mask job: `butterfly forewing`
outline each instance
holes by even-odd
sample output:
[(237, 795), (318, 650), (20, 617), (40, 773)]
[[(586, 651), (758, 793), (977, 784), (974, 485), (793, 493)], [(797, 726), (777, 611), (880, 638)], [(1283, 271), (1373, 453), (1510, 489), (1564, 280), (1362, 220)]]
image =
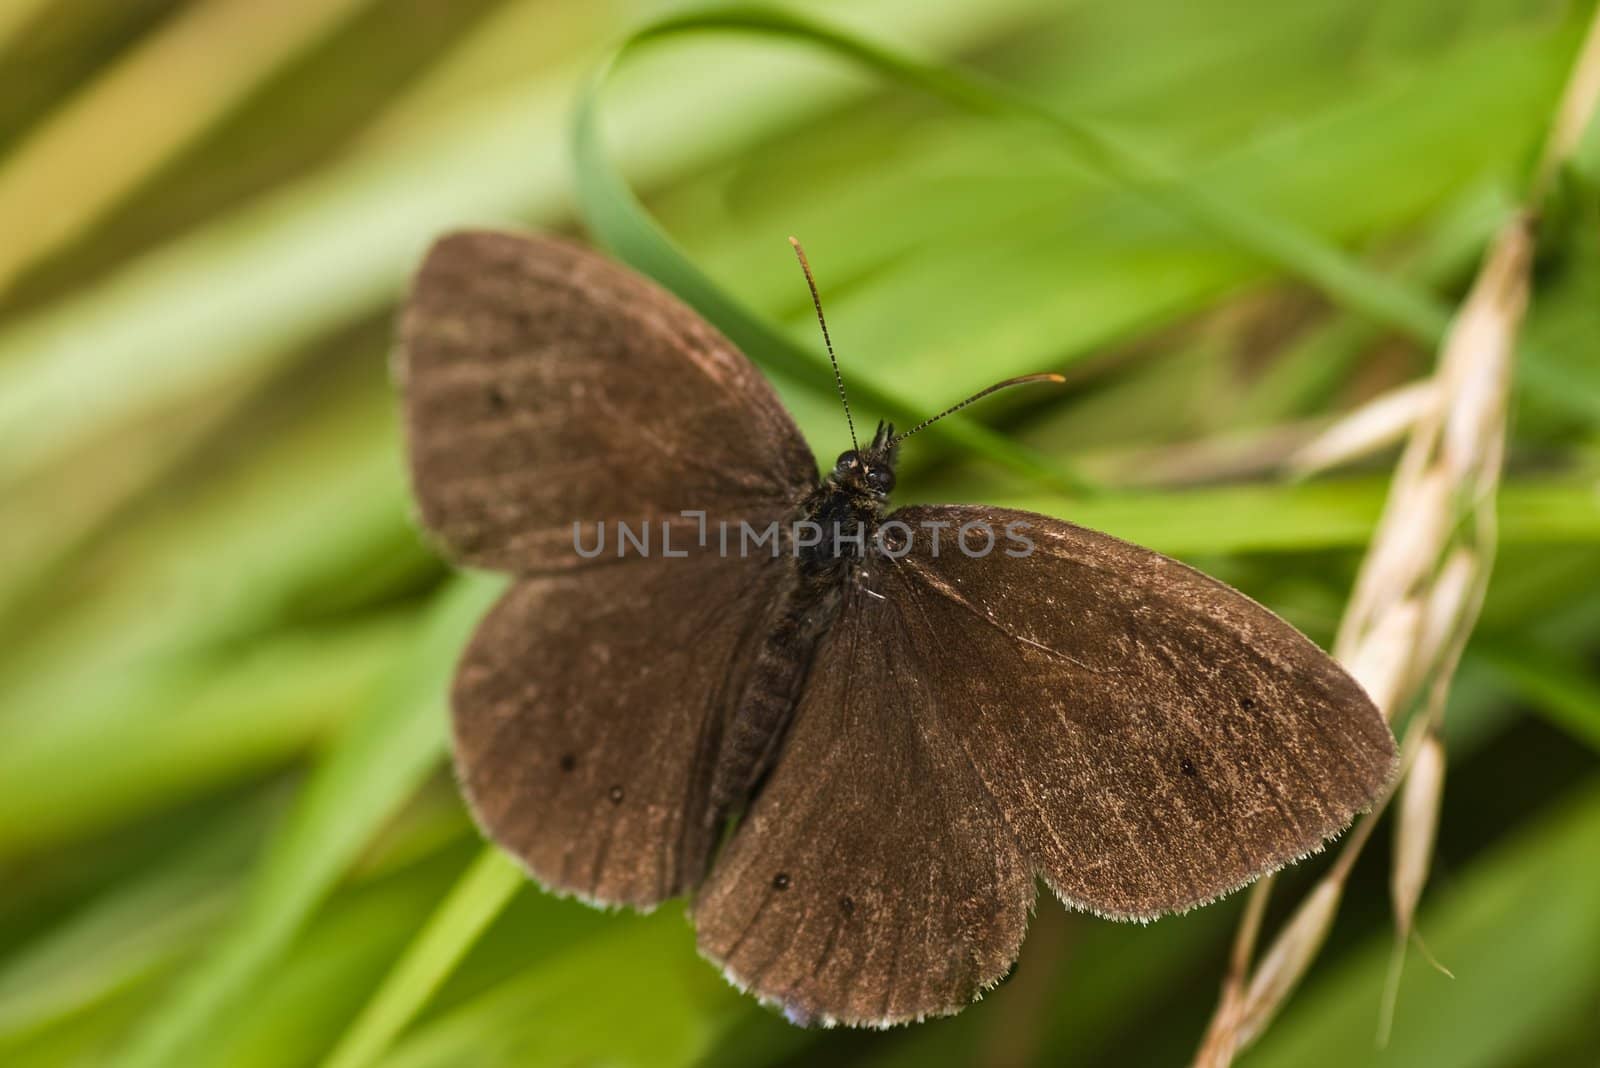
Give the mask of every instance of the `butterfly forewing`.
[(1376, 798), (1396, 766), (1393, 740), (1383, 720), (1358, 684), (1297, 630), (1241, 593), (1171, 559), (1094, 531), (1042, 516), (983, 507), (910, 508), (891, 516), (915, 528), (930, 520), (947, 522), (952, 532), (975, 521), (997, 531), (1021, 523), (1034, 549), (971, 556), (948, 542), (938, 557), (918, 551), (877, 568), (884, 608), (903, 618), (912, 635), (907, 648), (933, 695), (922, 715), (956, 740), (1020, 846), (1066, 903), (1119, 918), (1146, 918), (1204, 903), (1318, 848)]
[(707, 511), (713, 519), (782, 515), (815, 480), (815, 459), (765, 379), (723, 336), (659, 287), (596, 254), (559, 240), (497, 232), (462, 232), (440, 239), (429, 252), (415, 280), (402, 322), (397, 374), (402, 384), (414, 489), (426, 525), (456, 560), (477, 566), (523, 573), (581, 565), (586, 560), (573, 551), (574, 526), (676, 520), (682, 528), (698, 527), (699, 520), (677, 517), (681, 510)]
[[(403, 317), (397, 373), (403, 387), (413, 483), (426, 525), (455, 560), (523, 575), (481, 625), (459, 665), (453, 698), (456, 769), (481, 827), (548, 887), (601, 902), (648, 906), (693, 887), (704, 874), (717, 831), (706, 809), (708, 768), (745, 664), (763, 633), (781, 563), (770, 557), (724, 558), (700, 532), (731, 516), (760, 528), (785, 519), (799, 494), (815, 483), (814, 459), (766, 381), (728, 341), (661, 288), (593, 253), (558, 240), (496, 232), (463, 232), (436, 242), (419, 272)], [(619, 523), (644, 542), (623, 548)], [(662, 521), (674, 524), (670, 542), (663, 542)]]

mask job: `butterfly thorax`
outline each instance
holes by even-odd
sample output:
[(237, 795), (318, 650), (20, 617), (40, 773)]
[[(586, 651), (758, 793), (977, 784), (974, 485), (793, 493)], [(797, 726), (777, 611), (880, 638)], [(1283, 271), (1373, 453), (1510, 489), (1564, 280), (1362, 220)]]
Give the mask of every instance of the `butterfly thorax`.
[(794, 525), (794, 557), (801, 579), (829, 585), (845, 581), (850, 577), (858, 561), (869, 551), (883, 514), (883, 502), (876, 497), (836, 483), (830, 478), (805, 497), (799, 509), (800, 521)]
[(796, 535), (796, 558), (803, 578), (835, 583), (852, 577), (855, 563), (868, 554), (895, 482), (896, 449), (892, 425), (880, 424), (871, 445), (865, 449), (852, 449), (840, 455), (832, 472), (802, 500)]

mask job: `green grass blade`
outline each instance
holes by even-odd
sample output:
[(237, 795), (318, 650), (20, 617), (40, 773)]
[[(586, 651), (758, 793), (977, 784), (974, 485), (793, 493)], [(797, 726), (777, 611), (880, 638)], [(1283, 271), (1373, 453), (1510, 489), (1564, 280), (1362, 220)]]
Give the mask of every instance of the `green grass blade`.
[(496, 847), (487, 847), (442, 903), (324, 1062), (324, 1068), (364, 1068), (380, 1057), (460, 961), (470, 947), (527, 880), (525, 873)]
[(1491, 643), (1479, 651), (1480, 656), (1531, 705), (1554, 725), (1600, 751), (1600, 685), (1580, 664), (1542, 649), (1521, 645)]
[(522, 1068), (529, 1065), (604, 1064), (627, 1068), (684, 1068), (699, 1063), (733, 1022), (753, 1008), (693, 951), (693, 934), (679, 909), (666, 907), (648, 916), (621, 914), (612, 917), (606, 932), (536, 965), (424, 1026), (380, 1062), (386, 1068)]
[[(1035, 496), (983, 494), (980, 485), (952, 496), (1052, 514), (1173, 555), (1252, 552), (1289, 552), (1362, 546), (1367, 542), (1384, 500), (1387, 483), (1376, 479), (1344, 479), (1287, 486), (1263, 484), (1217, 486), (1184, 491), (1105, 494), (1076, 503), (1064, 511), (1056, 502)], [(1511, 483), (1503, 488), (1498, 500), (1502, 544), (1581, 544), (1600, 539), (1600, 501), (1589, 478)]]
[(461, 580), (441, 598), (424, 636), (390, 689), (364, 713), (324, 762), (256, 873), (246, 906), (210, 955), (179, 983), (170, 1000), (150, 1015), (116, 1063), (123, 1068), (157, 1068), (183, 1062), (183, 1051), (203, 1034), (216, 1014), (226, 1011), (279, 955), (372, 836), (443, 754), (446, 730), (442, 702), (448, 675), (467, 633), (504, 584), (498, 578), (476, 577)]

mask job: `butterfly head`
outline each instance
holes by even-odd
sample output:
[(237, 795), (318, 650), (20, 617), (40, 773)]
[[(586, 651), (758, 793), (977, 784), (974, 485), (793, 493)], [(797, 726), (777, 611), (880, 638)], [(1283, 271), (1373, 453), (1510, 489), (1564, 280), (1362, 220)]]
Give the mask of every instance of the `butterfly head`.
[(850, 433), (853, 448), (841, 455), (827, 480), (828, 484), (880, 502), (887, 498), (895, 483), (894, 465), (899, 442), (980, 399), (1002, 389), (1021, 384), (1046, 381), (1060, 383), (1066, 381), (1061, 375), (1053, 373), (1030, 374), (1002, 381), (923, 421), (897, 437), (891, 424), (880, 422), (870, 446), (865, 449), (860, 448), (844, 383), (830, 338), (819, 295), (808, 261), (798, 240), (791, 236), (789, 240), (794, 249), (808, 284)]
[(880, 423), (871, 445), (864, 449), (852, 449), (840, 454), (829, 481), (842, 487), (880, 499), (886, 499), (895, 486), (894, 466), (896, 461), (897, 445), (892, 424)]

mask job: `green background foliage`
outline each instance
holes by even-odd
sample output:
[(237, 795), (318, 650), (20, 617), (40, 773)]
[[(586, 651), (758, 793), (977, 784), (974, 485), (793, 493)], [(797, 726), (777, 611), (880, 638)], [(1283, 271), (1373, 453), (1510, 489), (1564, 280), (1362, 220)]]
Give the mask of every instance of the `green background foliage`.
[[(0, 310), (0, 1063), (11, 1065), (967, 1065), (1183, 1063), (1206, 1025), (1239, 900), (1138, 928), (1065, 913), (1044, 897), (1015, 975), (962, 1016), (885, 1033), (799, 1032), (733, 991), (697, 955), (681, 908), (610, 916), (541, 894), (473, 832), (445, 768), (444, 684), (462, 639), (500, 582), (448, 573), (413, 528), (386, 365), (395, 300), (425, 245), (445, 229), (484, 224), (581, 231), (694, 301), (767, 370), (823, 458), (848, 441), (788, 235), (806, 240), (859, 412), (906, 421), (1008, 375), (1058, 369), (1068, 386), (1007, 393), (906, 447), (901, 500), (987, 500), (1061, 515), (1190, 559), (1328, 641), (1386, 490), (1390, 455), (1308, 482), (1286, 477), (1286, 451), (1365, 398), (1423, 375), (1489, 234), (1520, 194), (1593, 5), (1555, 0), (1203, 0), (871, 0), (708, 13), (659, 0), (296, 0), (251, 24), (237, 0), (12, 0), (0, 26)], [(1364, 858), (1326, 951), (1247, 1064), (1568, 1065), (1600, 1057), (1600, 210), (1600, 134), (1592, 129), (1543, 217), (1535, 296), (1521, 351), (1495, 577), (1446, 719), (1451, 762), (1437, 859), (1418, 928), (1454, 981), (1411, 955), (1388, 1048), (1373, 1044), (1390, 947), (1383, 850)], [(1275, 917), (1324, 861), (1289, 872)]]

